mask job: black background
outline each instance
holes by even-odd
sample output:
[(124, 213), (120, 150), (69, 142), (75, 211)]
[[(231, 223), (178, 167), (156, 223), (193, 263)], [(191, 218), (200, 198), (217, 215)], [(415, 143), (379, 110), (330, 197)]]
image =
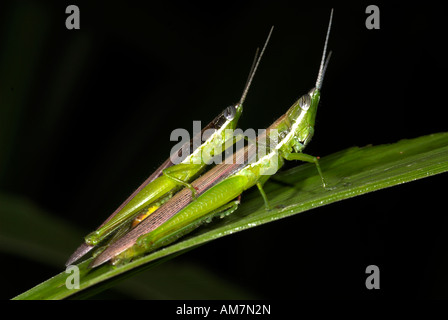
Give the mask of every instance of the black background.
[[(272, 38), (248, 96), (239, 126), (243, 128), (264, 128), (281, 115), (301, 95), (313, 87), (318, 71), (330, 10), (335, 9), (329, 47), (334, 52), (324, 81), (315, 135), (306, 153), (324, 156), (348, 147), (382, 144), (446, 130), (446, 28), (446, 11), (437, 3), (389, 5), (381, 2), (349, 4), (253, 1), (243, 2), (169, 2), (158, 5), (140, 2), (106, 1), (84, 2), (16, 1), (0, 5), (1, 49), (5, 71), (1, 77), (2, 141), (6, 145), (0, 177), (0, 192), (27, 197), (47, 211), (70, 222), (86, 233), (96, 226), (167, 157), (173, 145), (168, 139), (172, 129), (183, 128), (192, 131), (192, 120), (202, 120), (204, 125), (225, 107), (239, 100), (256, 48), (262, 46), (271, 26), (276, 26)], [(446, 174), (437, 176), (337, 203), (212, 242), (175, 259), (191, 260), (252, 291), (258, 298), (349, 298), (448, 297), (447, 264)], [(33, 275), (4, 283), (1, 298), (10, 298), (62, 270), (33, 265)], [(34, 263), (8, 254), (1, 255), (2, 274), (11, 279)], [(373, 263), (381, 269), (381, 290), (371, 291), (365, 289), (365, 268)], [(65, 9), (68, 4), (78, 4), (81, 14), (81, 30), (67, 30)], [(380, 7), (380, 30), (367, 30), (365, 9), (370, 3)], [(67, 257), (76, 248), (67, 246)]]

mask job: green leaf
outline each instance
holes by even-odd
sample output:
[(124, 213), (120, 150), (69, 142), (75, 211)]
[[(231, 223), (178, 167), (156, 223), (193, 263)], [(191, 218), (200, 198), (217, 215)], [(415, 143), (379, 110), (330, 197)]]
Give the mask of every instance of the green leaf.
[(408, 140), (402, 140), (394, 144), (351, 148), (325, 157), (320, 160), (321, 167), (330, 188), (323, 189), (314, 164), (305, 164), (279, 174), (274, 177), (266, 185), (265, 190), (275, 210), (265, 211), (262, 198), (255, 193), (250, 193), (237, 211), (230, 216), (203, 227), (180, 241), (118, 268), (107, 265), (91, 270), (88, 266), (90, 259), (78, 265), (80, 270), (80, 290), (68, 290), (65, 284), (68, 274), (63, 272), (18, 296), (14, 299), (62, 299), (70, 296), (82, 297), (111, 286), (120, 280), (146, 269), (150, 268), (209, 241), (266, 223), (290, 216), (313, 208), (381, 189), (448, 171), (448, 133), (439, 133)]
[[(0, 194), (0, 251), (25, 258), (48, 266), (60, 268), (67, 259), (67, 247), (76, 247), (82, 237), (82, 233), (66, 222), (45, 212), (32, 202), (23, 197), (11, 195)], [(188, 299), (208, 299), (212, 298), (221, 299), (229, 298), (236, 299), (249, 299), (254, 298), (253, 294), (233, 283), (222, 280), (219, 276), (195, 263), (175, 263), (164, 264), (163, 268), (155, 268), (149, 273), (145, 273), (121, 283), (115, 288), (130, 297), (140, 299), (145, 298), (162, 299), (175, 299), (188, 297)], [(195, 290), (191, 290), (190, 283), (195, 283)], [(87, 294), (94, 294), (93, 289)], [(188, 282), (180, 281), (189, 278)], [(40, 232), (32, 232), (36, 230)]]
[[(49, 266), (61, 266), (66, 260), (66, 250), (67, 246), (75, 247), (79, 242), (82, 233), (66, 222), (45, 212), (29, 200), (23, 197), (6, 194), (0, 194), (0, 250), (6, 252), (24, 257), (33, 261), (37, 261)], [(40, 232), (33, 232), (36, 230)]]

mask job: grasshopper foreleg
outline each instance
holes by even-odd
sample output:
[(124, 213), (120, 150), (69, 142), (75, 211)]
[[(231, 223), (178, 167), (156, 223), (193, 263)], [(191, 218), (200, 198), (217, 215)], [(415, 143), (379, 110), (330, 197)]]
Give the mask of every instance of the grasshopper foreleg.
[(294, 160), (298, 160), (315, 164), (318, 172), (321, 179), (323, 188), (327, 189), (327, 184), (323, 176), (319, 163), (319, 157), (317, 157), (302, 153), (287, 153), (283, 155), (284, 158), (289, 161)]

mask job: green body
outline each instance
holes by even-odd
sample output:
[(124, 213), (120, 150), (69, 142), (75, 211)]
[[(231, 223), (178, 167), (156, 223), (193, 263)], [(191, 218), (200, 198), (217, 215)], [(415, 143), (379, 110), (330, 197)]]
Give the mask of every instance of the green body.
[[(272, 140), (272, 132), (283, 138), (276, 146), (271, 143), (267, 146), (271, 151), (253, 163), (248, 164), (238, 171), (209, 189), (202, 194), (173, 217), (152, 232), (139, 238), (136, 244), (115, 258), (115, 263), (128, 260), (143, 253), (147, 253), (172, 242), (213, 217), (237, 208), (238, 201), (231, 202), (244, 191), (255, 185), (260, 186), (284, 164), (284, 160), (299, 160), (317, 163), (317, 158), (301, 153), (314, 134), (314, 124), (320, 96), (319, 90), (313, 89), (310, 93), (302, 97), (289, 109), (287, 113), (270, 126), (267, 131), (268, 137), (267, 142)], [(272, 172), (273, 166), (277, 168)]]
[(226, 130), (234, 130), (243, 108), (241, 103), (237, 105), (228, 108), (234, 108), (232, 117), (226, 120), (224, 124), (213, 133), (209, 138), (184, 160), (180, 164), (174, 165), (163, 170), (163, 175), (150, 182), (143, 188), (117, 213), (98, 229), (86, 236), (85, 240), (88, 245), (96, 245), (130, 219), (134, 218), (141, 210), (159, 201), (164, 198), (169, 197), (183, 185), (175, 179), (188, 183), (203, 171), (214, 155), (214, 150), (223, 150), (227, 140), (226, 134)]
[[(66, 263), (68, 265), (78, 260), (107, 237), (115, 232), (115, 236), (108, 239), (114, 241), (120, 235), (129, 230), (131, 225), (129, 222), (134, 220), (137, 215), (142, 212), (149, 214), (168, 200), (183, 186), (188, 187), (191, 191), (194, 198), (197, 192), (189, 183), (203, 171), (207, 165), (211, 163), (214, 156), (222, 152), (236, 141), (233, 133), (243, 109), (243, 104), (260, 61), (271, 35), (272, 27), (258, 59), (258, 49), (242, 95), (238, 104), (227, 108), (207, 126), (201, 132), (200, 140), (209, 129), (216, 129), (207, 139), (179, 164), (175, 164), (169, 159), (157, 170), (99, 227), (85, 238), (85, 242), (75, 251)], [(190, 141), (189, 150), (192, 144), (199, 137), (195, 137)], [(230, 137), (228, 131), (233, 132)], [(139, 219), (134, 221), (138, 223)]]
[[(302, 97), (281, 117), (269, 127), (263, 135), (257, 138), (257, 146), (264, 145), (268, 152), (248, 158), (256, 160), (241, 164), (237, 162), (219, 164), (191, 184), (199, 190), (199, 196), (194, 199), (182, 190), (135, 228), (108, 246), (102, 253), (97, 256), (90, 266), (95, 267), (111, 259), (114, 264), (121, 263), (170, 243), (217, 215), (226, 215), (236, 210), (239, 203), (239, 197), (243, 191), (253, 186), (257, 185), (265, 201), (266, 209), (270, 208), (266, 195), (263, 190), (262, 185), (283, 165), (285, 160), (300, 160), (315, 163), (324, 187), (325, 182), (316, 157), (301, 153), (313, 136), (315, 120), (320, 97), (320, 90), (328, 61), (325, 56), (332, 16), (331, 12), (329, 27), (326, 38), (322, 60), (315, 87)], [(250, 148), (256, 148), (253, 143), (238, 151), (233, 155), (233, 159), (247, 159), (246, 155), (250, 154)]]
[[(170, 243), (217, 215), (222, 215), (234, 211), (239, 203), (236, 199), (242, 192), (255, 185), (259, 187), (266, 202), (266, 207), (270, 208), (261, 185), (283, 165), (285, 160), (299, 160), (317, 163), (316, 164), (324, 186), (325, 184), (316, 158), (302, 153), (302, 151), (310, 141), (314, 132), (314, 124), (320, 97), (319, 89), (313, 89), (307, 94), (303, 96), (281, 117), (266, 130), (266, 140), (268, 152), (245, 165), (240, 165), (236, 171), (215, 183), (215, 173), (226, 172), (226, 166), (238, 166), (225, 163), (217, 165), (191, 184), (199, 187), (203, 190), (199, 196), (177, 212), (175, 212), (178, 205), (177, 199), (178, 195), (163, 205), (159, 210), (173, 212), (173, 216), (152, 230), (157, 221), (153, 222), (153, 218), (158, 220), (157, 211), (128, 233), (109, 246), (100, 254), (96, 258), (92, 264), (93, 268), (112, 258), (114, 264), (119, 264), (140, 255), (154, 250)], [(241, 158), (241, 154), (247, 154), (249, 148), (256, 148), (253, 143), (243, 149), (238, 150), (234, 158)], [(209, 181), (211, 187), (203, 186), (202, 181)], [(276, 144), (276, 137), (282, 137)], [(257, 140), (257, 145), (260, 140), (260, 135)], [(147, 230), (151, 230), (148, 234)]]

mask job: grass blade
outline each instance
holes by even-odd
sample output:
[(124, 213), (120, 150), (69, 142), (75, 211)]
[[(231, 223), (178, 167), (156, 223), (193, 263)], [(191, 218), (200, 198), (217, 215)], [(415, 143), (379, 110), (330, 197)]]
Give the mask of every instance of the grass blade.
[(440, 133), (402, 141), (392, 144), (350, 148), (322, 158), (320, 163), (330, 189), (323, 189), (313, 164), (305, 164), (276, 175), (266, 186), (265, 190), (275, 210), (265, 211), (263, 201), (259, 195), (253, 192), (248, 195), (239, 209), (232, 215), (201, 228), (181, 241), (118, 268), (105, 265), (93, 270), (87, 268), (89, 260), (78, 265), (80, 269), (80, 290), (70, 290), (64, 285), (68, 274), (63, 272), (16, 297), (15, 299), (60, 299), (72, 296), (79, 297), (111, 286), (122, 278), (131, 276), (136, 273), (154, 266), (212, 240), (321, 206), (374, 191), (442, 173), (448, 171), (448, 133)]

